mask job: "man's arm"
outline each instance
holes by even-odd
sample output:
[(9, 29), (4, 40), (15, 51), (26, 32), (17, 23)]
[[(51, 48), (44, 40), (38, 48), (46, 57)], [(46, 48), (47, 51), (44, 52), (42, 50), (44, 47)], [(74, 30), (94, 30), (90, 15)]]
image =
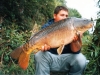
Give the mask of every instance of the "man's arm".
[(82, 46), (82, 42), (81, 37), (83, 35), (78, 34), (80, 35), (76, 35), (74, 38), (74, 39), (70, 44), (71, 50), (74, 52), (76, 52), (80, 50)]

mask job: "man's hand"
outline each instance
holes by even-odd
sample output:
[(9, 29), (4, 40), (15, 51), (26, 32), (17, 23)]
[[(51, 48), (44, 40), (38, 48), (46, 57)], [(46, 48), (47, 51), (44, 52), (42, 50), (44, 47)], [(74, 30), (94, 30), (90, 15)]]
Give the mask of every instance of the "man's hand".
[(83, 35), (82, 33), (79, 33), (75, 35), (73, 39), (73, 43), (74, 42), (81, 39)]
[(79, 37), (78, 35), (75, 35), (73, 41), (77, 41)]
[(50, 49), (50, 46), (46, 44), (44, 46), (43, 44), (41, 51), (46, 51)]

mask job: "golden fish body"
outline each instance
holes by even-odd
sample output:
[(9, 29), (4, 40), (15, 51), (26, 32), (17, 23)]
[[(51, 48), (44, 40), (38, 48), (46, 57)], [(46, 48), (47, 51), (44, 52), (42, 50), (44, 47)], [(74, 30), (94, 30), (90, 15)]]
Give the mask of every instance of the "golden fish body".
[(24, 69), (26, 69), (28, 66), (29, 59), (31, 52), (34, 52), (35, 53), (41, 50), (42, 46), (44, 46), (46, 43), (49, 47), (50, 45), (50, 48), (57, 48), (58, 46), (58, 51), (57, 49), (58, 54), (61, 54), (63, 49), (64, 45), (66, 45), (72, 42), (74, 37), (75, 36), (77, 32), (79, 32), (83, 33), (89, 29), (93, 26), (93, 22), (91, 20), (79, 18), (71, 17), (72, 18), (68, 18), (55, 23), (41, 30), (32, 36), (30, 40), (23, 45), (14, 50), (10, 55), (12, 58), (20, 60), (18, 62), (20, 67)]

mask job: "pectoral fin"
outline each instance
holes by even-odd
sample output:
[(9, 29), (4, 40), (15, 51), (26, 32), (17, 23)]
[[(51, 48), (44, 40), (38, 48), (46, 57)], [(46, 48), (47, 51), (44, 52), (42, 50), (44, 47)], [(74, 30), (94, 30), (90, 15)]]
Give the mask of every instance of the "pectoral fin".
[(64, 47), (63, 43), (57, 50), (57, 53), (60, 55), (62, 52)]

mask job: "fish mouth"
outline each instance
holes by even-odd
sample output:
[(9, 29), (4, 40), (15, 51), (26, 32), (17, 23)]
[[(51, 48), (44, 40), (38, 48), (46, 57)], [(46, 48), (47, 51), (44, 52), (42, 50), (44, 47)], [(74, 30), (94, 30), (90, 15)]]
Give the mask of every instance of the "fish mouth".
[(93, 24), (92, 23), (88, 25), (87, 28), (89, 28), (93, 27)]
[(87, 25), (80, 28), (81, 27), (77, 28), (77, 30), (79, 33), (83, 33), (91, 28), (93, 28), (93, 23), (91, 23)]
[(92, 20), (91, 22), (87, 24), (84, 28), (86, 27), (87, 28), (91, 28), (95, 25), (94, 24)]
[(94, 24), (95, 23), (91, 22), (88, 27), (91, 28), (93, 28)]

